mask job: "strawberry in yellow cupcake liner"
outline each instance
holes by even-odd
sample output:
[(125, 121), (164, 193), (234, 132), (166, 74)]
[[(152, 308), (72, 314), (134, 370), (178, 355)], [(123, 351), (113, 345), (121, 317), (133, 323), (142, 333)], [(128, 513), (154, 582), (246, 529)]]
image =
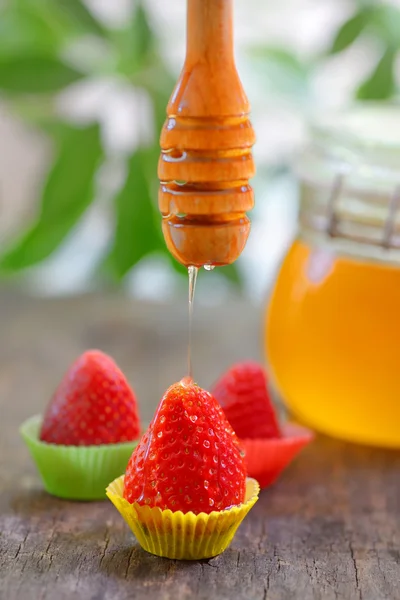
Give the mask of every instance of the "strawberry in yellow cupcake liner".
[(130, 504), (123, 496), (124, 482), (124, 475), (111, 482), (106, 491), (108, 497), (123, 517), (143, 549), (152, 554), (172, 559), (195, 560), (211, 558), (220, 554), (228, 548), (240, 524), (258, 499), (259, 486), (256, 480), (247, 478), (245, 499), (242, 504), (223, 510), (197, 514), (192, 512), (184, 513), (180, 511), (162, 510), (158, 507), (142, 506), (137, 503)]
[(227, 548), (241, 522), (258, 499), (259, 486), (256, 480), (246, 478), (244, 455), (237, 438), (214, 397), (186, 378), (169, 388), (162, 398), (153, 420), (132, 455), (125, 474), (111, 483), (107, 489), (107, 495), (121, 514), (144, 549), (156, 555), (171, 558), (192, 560), (216, 556)]
[(22, 424), (20, 431), (42, 478), (45, 489), (51, 494), (65, 499), (82, 500), (106, 499), (105, 489), (109, 482), (123, 472), (136, 445), (140, 434), (140, 424), (135, 396), (124, 376), (110, 357), (97, 350), (90, 350), (81, 355), (68, 370), (53, 396), (44, 416), (33, 416)]

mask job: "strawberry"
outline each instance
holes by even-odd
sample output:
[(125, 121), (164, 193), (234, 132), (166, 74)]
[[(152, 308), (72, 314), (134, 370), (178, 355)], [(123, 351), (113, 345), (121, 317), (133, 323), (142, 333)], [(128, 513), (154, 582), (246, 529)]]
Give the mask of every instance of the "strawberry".
[(259, 482), (261, 489), (271, 485), (301, 450), (305, 446), (313, 440), (313, 433), (307, 429), (289, 424), (280, 429), (268, 391), (266, 374), (262, 366), (254, 362), (246, 362), (232, 366), (219, 380), (213, 390), (214, 395), (221, 405), (228, 420), (239, 437), (242, 446), (245, 452), (245, 464), (249, 476), (254, 478)]
[(124, 497), (128, 502), (177, 511), (199, 513), (208, 513), (242, 503), (245, 495), (245, 483), (246, 475), (243, 455), (236, 436), (215, 399), (211, 394), (186, 379), (171, 386), (163, 396), (152, 422), (131, 457), (126, 471), (124, 483)]
[(239, 438), (278, 438), (282, 436), (267, 387), (267, 379), (265, 371), (258, 363), (249, 361), (234, 365), (219, 379), (211, 392), (221, 405), (228, 420)]
[(56, 444), (82, 446), (96, 445), (132, 441), (138, 438), (140, 433), (140, 424), (135, 396), (126, 379), (111, 357), (97, 350), (90, 350), (81, 355), (70, 367), (54, 394), (45, 414), (39, 438), (45, 442)]

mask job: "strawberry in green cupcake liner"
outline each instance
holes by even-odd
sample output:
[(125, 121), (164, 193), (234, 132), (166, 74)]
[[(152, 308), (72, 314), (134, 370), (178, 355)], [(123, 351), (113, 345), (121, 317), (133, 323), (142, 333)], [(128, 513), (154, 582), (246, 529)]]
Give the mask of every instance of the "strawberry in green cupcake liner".
[(106, 496), (105, 489), (111, 481), (124, 472), (130, 457), (138, 442), (137, 441), (93, 446), (71, 446), (42, 442), (39, 437), (42, 420), (42, 416), (34, 416), (25, 421), (20, 428), (20, 433), (26, 444), (41, 476), (44, 487), (49, 494), (65, 499), (78, 500), (104, 500)]
[(262, 489), (274, 484), (281, 474), (300, 452), (306, 446), (314, 439), (314, 433), (308, 429), (295, 424), (289, 423), (280, 426), (268, 391), (266, 372), (262, 366), (255, 362), (250, 361), (234, 365), (220, 378), (213, 388), (212, 393), (219, 402), (227, 419), (236, 433), (245, 452), (245, 461), (248, 475), (256, 479)]
[(82, 354), (68, 370), (52, 399), (43, 418), (39, 416), (32, 417), (22, 424), (20, 431), (42, 478), (45, 489), (52, 495), (71, 500), (98, 500), (106, 498), (105, 489), (109, 483), (124, 471), (140, 435), (140, 424), (135, 396), (123, 374), (111, 358), (99, 351), (93, 350)]

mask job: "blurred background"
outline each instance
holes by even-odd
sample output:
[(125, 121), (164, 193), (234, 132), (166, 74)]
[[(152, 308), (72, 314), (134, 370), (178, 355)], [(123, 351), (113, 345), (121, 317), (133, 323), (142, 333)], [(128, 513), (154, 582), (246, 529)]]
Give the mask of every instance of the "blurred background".
[[(121, 287), (136, 297), (162, 302), (188, 290), (184, 271), (167, 253), (161, 234), (157, 200), (158, 135), (165, 117), (165, 108), (184, 58), (186, 0), (0, 0), (0, 278), (40, 296), (56, 296)], [(307, 120), (317, 111), (340, 108), (354, 101), (395, 101), (400, 81), (400, 0), (279, 0), (235, 0), (237, 66), (252, 106), (252, 118), (258, 139), (255, 151), (258, 174), (254, 181), (256, 208), (252, 214), (253, 228), (246, 250), (235, 266), (200, 274), (196, 302), (219, 303), (233, 293), (245, 295), (250, 301), (261, 302), (270, 286), (278, 264), (296, 228), (297, 186), (290, 167), (305, 141)]]

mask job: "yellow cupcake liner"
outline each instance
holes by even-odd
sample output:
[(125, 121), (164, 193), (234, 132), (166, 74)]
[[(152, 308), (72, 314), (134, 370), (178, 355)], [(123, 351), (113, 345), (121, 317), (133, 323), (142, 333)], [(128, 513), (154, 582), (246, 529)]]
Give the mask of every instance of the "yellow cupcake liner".
[(230, 544), (240, 524), (258, 499), (260, 488), (256, 480), (247, 477), (245, 500), (242, 504), (220, 511), (214, 511), (208, 514), (202, 513), (195, 515), (192, 511), (185, 514), (180, 511), (162, 510), (157, 507), (142, 506), (137, 503), (130, 504), (123, 496), (124, 484), (124, 474), (110, 483), (106, 490), (106, 494), (125, 520), (143, 549), (155, 555), (172, 559), (195, 560), (211, 558), (223, 552)]
[(40, 474), (46, 491), (52, 495), (65, 499), (76, 500), (102, 500), (106, 499), (105, 489), (109, 482), (125, 470), (131, 455), (139, 440), (129, 442), (91, 446), (70, 446), (47, 443), (40, 440), (39, 436), (42, 420), (42, 416), (34, 416), (25, 421), (20, 428), (20, 433), (27, 446)]

